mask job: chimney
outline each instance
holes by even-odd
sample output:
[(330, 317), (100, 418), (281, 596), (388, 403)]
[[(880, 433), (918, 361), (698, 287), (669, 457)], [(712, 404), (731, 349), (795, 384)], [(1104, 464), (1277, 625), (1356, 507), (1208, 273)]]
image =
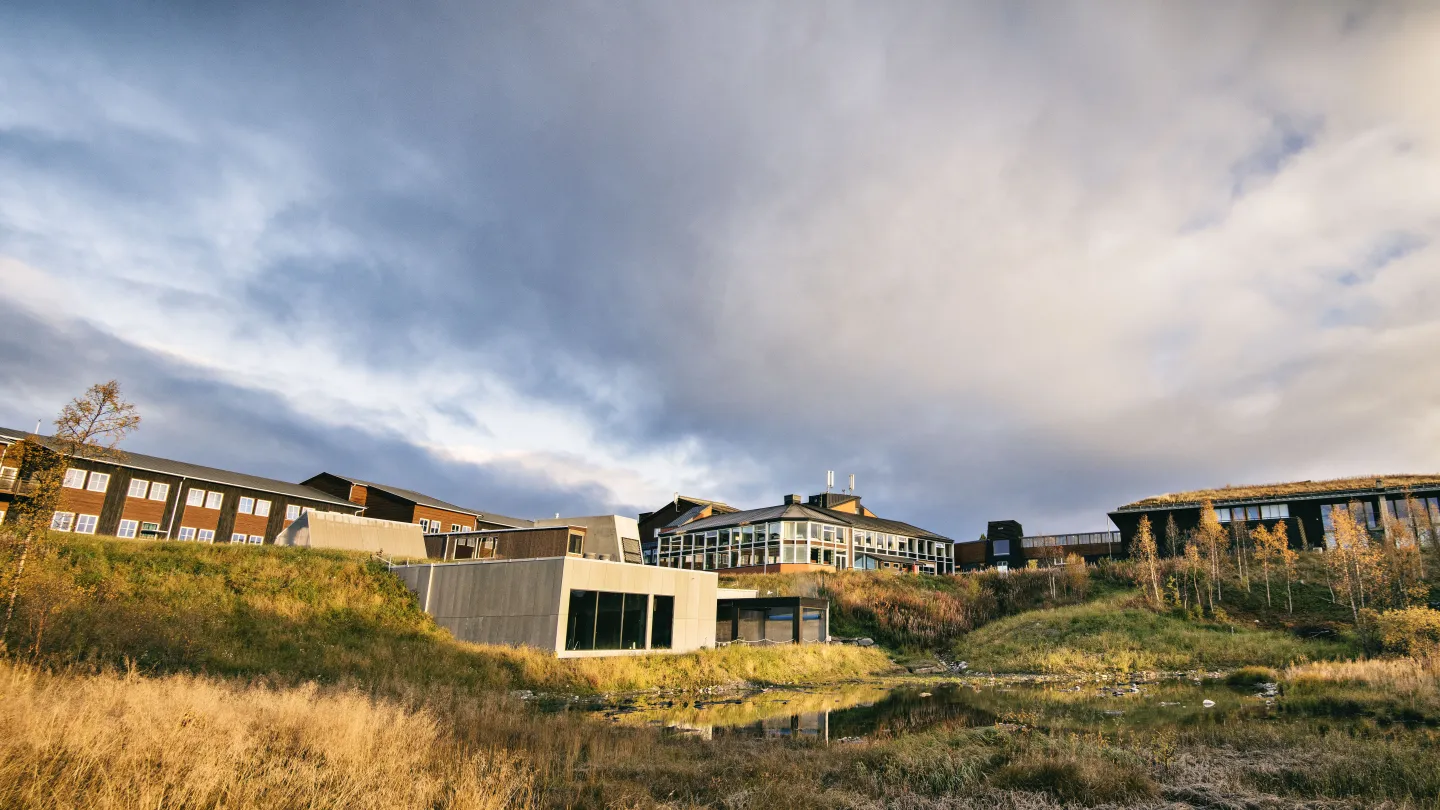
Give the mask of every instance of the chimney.
[(784, 504), (788, 506), (789, 505), (803, 504), (804, 499), (802, 495), (798, 494), (789, 494), (784, 497)]

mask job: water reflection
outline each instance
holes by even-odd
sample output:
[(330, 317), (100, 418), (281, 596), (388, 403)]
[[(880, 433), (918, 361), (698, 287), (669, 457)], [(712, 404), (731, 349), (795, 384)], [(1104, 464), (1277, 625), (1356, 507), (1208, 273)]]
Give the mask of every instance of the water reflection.
[(1267, 716), (1271, 708), (1260, 696), (1218, 685), (1179, 680), (1124, 684), (951, 681), (899, 685), (855, 684), (826, 690), (768, 690), (720, 700), (688, 699), (632, 702), (597, 709), (615, 723), (659, 727), (673, 733), (706, 738), (732, 736), (829, 742), (896, 737), (932, 729), (1006, 725), (1095, 730), (1218, 722)]

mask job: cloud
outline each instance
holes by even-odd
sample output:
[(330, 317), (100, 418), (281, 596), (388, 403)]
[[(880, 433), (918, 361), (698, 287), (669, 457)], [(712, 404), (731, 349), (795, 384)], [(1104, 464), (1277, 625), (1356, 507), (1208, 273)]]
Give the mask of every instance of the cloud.
[[(1423, 369), (1435, 346), (1440, 279), (1433, 271), (1440, 228), (1440, 104), (1428, 90), (1440, 73), (1440, 20), (1424, 5), (970, 4), (799, 7), (781, 4), (595, 6), (579, 3), (546, 9), (264, 5), (120, 17), (53, 4), (0, 18), (0, 174), (0, 253), (37, 270), (0, 293), (36, 310), (59, 295), (69, 318), (260, 399), (276, 420), (392, 437), (419, 455), (509, 469), (511, 491), (561, 481), (583, 504), (646, 504), (679, 490), (754, 506), (818, 486), (825, 468), (854, 473), (878, 511), (962, 538), (979, 534), (986, 519), (1019, 518), (1031, 529), (1099, 529), (1107, 508), (1142, 495), (1194, 485), (1426, 468), (1440, 428), (1430, 406), (1440, 392)], [(37, 365), (14, 384), (39, 385)]]

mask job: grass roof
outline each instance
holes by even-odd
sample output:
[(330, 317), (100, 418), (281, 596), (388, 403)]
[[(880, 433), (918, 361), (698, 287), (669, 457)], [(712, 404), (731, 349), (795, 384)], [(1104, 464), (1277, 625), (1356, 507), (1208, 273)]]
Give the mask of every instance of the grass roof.
[(1254, 499), (1269, 499), (1300, 495), (1316, 495), (1363, 490), (1375, 490), (1377, 479), (1384, 490), (1391, 491), (1440, 486), (1440, 474), (1408, 474), (1404, 475), (1372, 475), (1315, 481), (1311, 480), (1297, 482), (1234, 486), (1164, 494), (1143, 499), (1120, 507), (1124, 510), (1186, 505), (1197, 505), (1207, 499), (1213, 502)]

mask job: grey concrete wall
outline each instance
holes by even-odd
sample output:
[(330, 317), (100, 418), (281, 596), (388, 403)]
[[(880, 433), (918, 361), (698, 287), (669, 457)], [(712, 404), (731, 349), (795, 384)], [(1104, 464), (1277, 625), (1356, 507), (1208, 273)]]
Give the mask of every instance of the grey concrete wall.
[(395, 556), (424, 559), (426, 555), (422, 530), (418, 525), (364, 517), (336, 512), (318, 512), (313, 510), (303, 514), (276, 537), (276, 544), (295, 546), (363, 551)]
[(564, 651), (570, 589), (675, 596), (675, 614), (671, 652), (680, 652), (715, 646), (716, 575), (711, 572), (661, 568), (570, 557), (541, 559), (468, 561), (400, 566), (393, 571), (418, 598), (423, 609), (461, 641), (490, 644), (527, 645), (569, 657), (642, 654), (648, 650)]

